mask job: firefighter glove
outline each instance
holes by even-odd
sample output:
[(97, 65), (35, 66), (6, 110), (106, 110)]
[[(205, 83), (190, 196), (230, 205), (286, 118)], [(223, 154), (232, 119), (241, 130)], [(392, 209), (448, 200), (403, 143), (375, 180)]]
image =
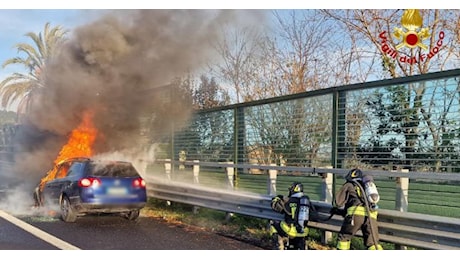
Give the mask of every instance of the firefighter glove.
[(343, 209), (341, 209), (337, 207), (333, 207), (332, 209), (331, 207), (330, 214), (337, 215), (339, 215), (343, 217), (345, 217), (346, 213), (347, 212)]
[(272, 198), (271, 204), (271, 208), (275, 211), (279, 213), (282, 213), (284, 211), (284, 207), (283, 196), (281, 195), (275, 196), (277, 197)]

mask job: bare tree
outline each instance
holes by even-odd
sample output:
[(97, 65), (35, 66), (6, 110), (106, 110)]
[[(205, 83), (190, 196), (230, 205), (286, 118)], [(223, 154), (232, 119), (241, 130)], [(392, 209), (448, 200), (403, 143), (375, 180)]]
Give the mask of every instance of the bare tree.
[(279, 38), (274, 40), (277, 44), (278, 55), (277, 64), (281, 72), (289, 94), (313, 90), (326, 87), (320, 82), (321, 76), (326, 73), (321, 70), (327, 62), (324, 58), (325, 52), (327, 50), (328, 36), (330, 32), (330, 27), (324, 25), (325, 19), (318, 14), (315, 10), (302, 11), (298, 10), (293, 10), (286, 13), (281, 13), (275, 10), (273, 14), (277, 27), (276, 34)]
[[(376, 55), (380, 58), (385, 72), (388, 72), (391, 77), (407, 76), (455, 68), (459, 66), (460, 59), (459, 44), (458, 33), (458, 21), (460, 18), (460, 10), (420, 10), (420, 17), (412, 16), (415, 21), (419, 20), (415, 25), (411, 25), (410, 18), (404, 19), (404, 17), (409, 17), (409, 13), (402, 10), (360, 10), (322, 10), (322, 13), (326, 16), (334, 19), (344, 25), (348, 34), (358, 36), (361, 40), (360, 44), (376, 51)], [(415, 32), (419, 41), (411, 46), (407, 41), (407, 48), (400, 48), (400, 45), (403, 40), (401, 33), (406, 33), (411, 31)], [(376, 77), (382, 76), (377, 74)]]
[[(460, 10), (419, 10), (409, 9), (406, 10), (322, 10), (324, 15), (333, 19), (343, 25), (347, 34), (355, 36), (361, 40), (356, 42), (375, 52), (374, 58), (380, 59), (382, 66), (380, 71), (373, 71), (373, 78), (399, 77), (458, 68), (460, 64), (460, 43), (458, 37)], [(393, 124), (399, 127), (398, 131), (404, 135), (405, 141), (402, 150), (407, 160), (416, 155), (417, 143), (420, 142), (424, 124), (431, 137), (423, 139), (432, 141), (430, 146), (434, 155), (437, 159), (443, 148), (440, 144), (446, 142), (441, 138), (448, 135), (449, 130), (442, 126), (446, 123), (446, 116), (452, 109), (451, 96), (444, 104), (443, 112), (436, 117), (432, 112), (437, 104), (433, 102), (435, 94), (427, 92), (428, 87), (424, 81), (417, 84), (410, 84), (404, 88), (396, 87), (388, 90), (396, 91), (389, 107), (399, 107), (398, 116), (392, 116)], [(444, 88), (446, 83), (439, 82), (437, 88)], [(435, 170), (439, 170), (439, 162)]]
[(249, 90), (253, 85), (257, 63), (255, 62), (258, 49), (258, 44), (261, 36), (257, 29), (249, 27), (240, 28), (236, 27), (230, 28), (228, 26), (225, 30), (225, 36), (223, 40), (215, 44), (216, 50), (221, 58), (221, 61), (215, 65), (216, 69), (213, 70), (224, 83), (228, 83), (233, 90), (234, 90), (236, 103), (252, 100), (251, 99), (248, 94)]

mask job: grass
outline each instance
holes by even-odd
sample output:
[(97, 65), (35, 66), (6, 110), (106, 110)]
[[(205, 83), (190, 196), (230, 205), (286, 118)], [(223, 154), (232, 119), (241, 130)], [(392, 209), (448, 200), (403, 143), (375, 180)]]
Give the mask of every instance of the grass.
[(153, 198), (150, 198), (147, 206), (143, 209), (142, 214), (151, 217), (159, 218), (168, 222), (177, 224), (195, 226), (207, 231), (234, 238), (266, 249), (270, 248), (270, 239), (267, 227), (268, 221), (250, 217), (242, 216), (237, 214), (233, 214), (229, 217), (225, 212), (204, 208), (197, 208), (196, 211), (194, 206), (175, 202), (167, 203), (166, 201)]
[[(143, 209), (142, 214), (146, 216), (162, 219), (170, 223), (193, 226), (203, 230), (226, 236), (258, 246), (265, 249), (273, 249), (269, 232), (269, 221), (253, 217), (236, 214), (229, 215), (225, 212), (204, 208), (199, 208), (195, 210), (194, 206), (180, 203), (173, 202), (169, 205), (166, 201), (153, 198), (150, 198), (147, 207)], [(321, 231), (310, 228), (307, 240), (308, 247), (312, 250), (335, 250), (335, 246), (337, 241), (337, 234), (333, 234), (332, 239), (326, 244), (321, 243)], [(353, 237), (351, 245), (351, 249), (366, 249), (361, 237)], [(396, 248), (392, 244), (382, 243), (383, 248), (387, 250)]]

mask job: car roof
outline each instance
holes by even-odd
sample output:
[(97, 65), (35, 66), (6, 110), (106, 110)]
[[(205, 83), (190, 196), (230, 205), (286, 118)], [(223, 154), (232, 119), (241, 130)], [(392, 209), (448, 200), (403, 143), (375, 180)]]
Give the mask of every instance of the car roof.
[(81, 161), (88, 161), (92, 160), (88, 157), (74, 157), (70, 158), (67, 158), (62, 160), (57, 164), (59, 165), (66, 162)]
[(91, 163), (98, 164), (113, 165), (117, 164), (122, 165), (129, 165), (133, 163), (127, 161), (111, 160), (90, 160)]
[(91, 163), (101, 165), (99, 164), (112, 165), (116, 165), (114, 164), (123, 165), (132, 165), (132, 163), (127, 161), (115, 160), (107, 160), (97, 159), (93, 159), (89, 157), (71, 157), (73, 158), (68, 158), (60, 161), (56, 166), (58, 166), (64, 163), (69, 162), (89, 162)]

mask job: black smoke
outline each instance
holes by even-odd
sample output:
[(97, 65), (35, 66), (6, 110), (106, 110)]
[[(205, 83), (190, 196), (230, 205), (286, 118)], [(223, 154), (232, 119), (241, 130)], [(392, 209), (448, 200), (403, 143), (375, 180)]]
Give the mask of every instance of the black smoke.
[(48, 60), (42, 73), (43, 85), (38, 95), (32, 101), (20, 139), (21, 147), (16, 159), (18, 172), (29, 175), (38, 172), (38, 178), (52, 165), (60, 150), (67, 140), (68, 135), (81, 121), (84, 111), (94, 112), (94, 123), (100, 134), (95, 143), (95, 153), (104, 153), (141, 146), (140, 130), (146, 121), (150, 129), (159, 134), (168, 133), (172, 125), (179, 126), (184, 124), (192, 113), (190, 98), (175, 85), (170, 83), (176, 78), (201, 68), (211, 59), (214, 52), (213, 44), (222, 39), (222, 25), (244, 21), (260, 21), (260, 11), (223, 10), (118, 10), (104, 14), (101, 18), (72, 30), (69, 38), (52, 59)]

